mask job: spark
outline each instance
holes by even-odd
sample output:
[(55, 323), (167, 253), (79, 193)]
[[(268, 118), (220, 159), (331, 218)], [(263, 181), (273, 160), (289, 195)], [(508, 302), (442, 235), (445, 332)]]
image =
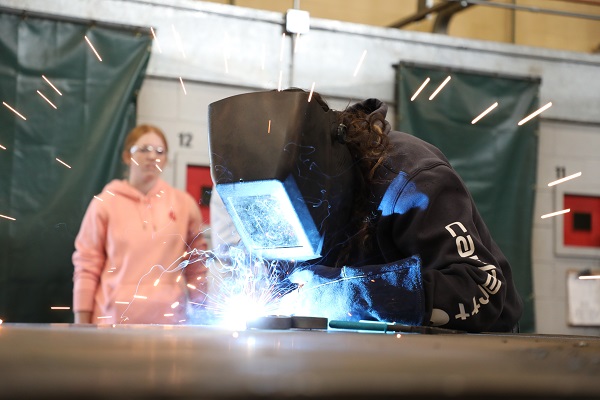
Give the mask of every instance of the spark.
[(187, 284), (187, 287), (193, 290), (197, 289), (195, 288), (197, 287), (191, 284)]
[(172, 305), (171, 303), (171, 308), (173, 308), (173, 309), (177, 307), (177, 305), (178, 307), (180, 303), (178, 301), (174, 302)]
[(156, 164), (155, 163), (155, 167), (161, 172), (163, 172), (161, 168)]
[(310, 102), (312, 98), (314, 91), (315, 86), (315, 82), (313, 82), (311, 88), (308, 99), (308, 102)]
[(87, 36), (84, 36), (86, 41), (96, 56), (101, 63), (102, 61), (102, 59), (96, 50)]
[(553, 186), (564, 182), (581, 176), (582, 174), (582, 172), (577, 172), (579, 173), (576, 173), (548, 183), (548, 187)]
[(161, 279), (156, 279), (154, 283), (155, 288), (158, 284), (159, 284), (160, 280)]
[(138, 162), (132, 157), (131, 156), (131, 161), (137, 166), (139, 166)]
[(0, 146), (1, 149), (6, 150), (6, 147), (5, 147), (1, 145)]
[(97, 319), (108, 319), (112, 318), (112, 316), (98, 316)]
[(181, 275), (179, 275), (176, 280), (176, 282), (180, 282), (181, 278)]
[(498, 106), (498, 102), (496, 102), (493, 104), (484, 111), (478, 116), (474, 119), (472, 120), (471, 124), (475, 124), (476, 123), (482, 118)]
[(560, 215), (565, 214), (570, 212), (570, 209), (565, 209), (560, 211), (559, 211), (543, 215), (540, 217), (543, 219)]
[(159, 53), (163, 53), (162, 52), (160, 45), (160, 44), (153, 28), (154, 27), (150, 27), (153, 38), (155, 41), (156, 42)]
[(282, 62), (283, 60), (283, 52), (285, 40), (286, 35), (287, 34), (283, 33), (281, 38), (280, 49), (280, 57), (279, 61)]
[(167, 313), (163, 315), (165, 316), (163, 317), (171, 317), (175, 315), (172, 313)]
[(56, 158), (54, 159), (68, 168), (71, 169), (72, 167), (63, 161), (58, 158)]
[(278, 91), (281, 91), (282, 89), (282, 75), (283, 71), (281, 70), (280, 69), (279, 76)]
[(17, 115), (24, 120), (26, 120), (26, 118), (16, 110), (9, 105), (5, 102), (3, 102), (3, 106), (4, 105), (13, 112)]
[(294, 44), (294, 48), (293, 52), (296, 53), (297, 53), (297, 49), (300, 38), (300, 34), (298, 33), (296, 33)]
[(443, 88), (450, 80), (452, 76), (448, 76), (433, 93), (429, 98), (429, 100), (432, 100)]
[(176, 43), (184, 59), (185, 57), (186, 59), (186, 55), (184, 51), (180, 35), (179, 34), (175, 28), (175, 27), (172, 23), (172, 29), (176, 39)]
[(134, 295), (133, 297), (137, 299), (147, 299), (147, 296), (139, 295)]
[(583, 276), (579, 276), (578, 279), (583, 280), (587, 280), (600, 279), (600, 275), (581, 275)]
[(50, 307), (51, 309), (52, 310), (68, 310), (72, 309), (70, 307), (60, 306), (54, 306)]
[(11, 217), (0, 214), (0, 217), (3, 218), (14, 221), (17, 219)]
[(103, 199), (96, 195), (94, 195), (94, 199), (95, 198), (100, 201), (105, 201)]
[(46, 101), (55, 109), (57, 109), (57, 106), (52, 103), (47, 97), (38, 90), (37, 89), (37, 93)]
[(271, 130), (271, 120), (269, 120), (268, 123), (268, 134), (270, 134)]
[(430, 80), (430, 78), (428, 76), (426, 79), (419, 88), (413, 95), (411, 98), (411, 101), (414, 101), (416, 98), (429, 82)]
[(52, 83), (46, 76), (42, 75), (42, 78), (57, 92), (61, 97), (62, 95), (62, 94)]
[(185, 96), (186, 94), (187, 96), (187, 93), (182, 77), (179, 77), (180, 82)]
[(115, 301), (116, 304), (120, 304), (125, 305), (131, 304), (129, 302), (121, 301)]
[(520, 126), (524, 124), (536, 116), (540, 114), (552, 106), (552, 102), (550, 102), (545, 105), (525, 118), (518, 122), (518, 126)]
[(117, 196), (115, 194), (108, 190), (106, 190), (106, 192), (113, 196)]
[(354, 72), (353, 77), (356, 77), (359, 70), (366, 56), (367, 52), (367, 50), (364, 50), (360, 59), (356, 67)]

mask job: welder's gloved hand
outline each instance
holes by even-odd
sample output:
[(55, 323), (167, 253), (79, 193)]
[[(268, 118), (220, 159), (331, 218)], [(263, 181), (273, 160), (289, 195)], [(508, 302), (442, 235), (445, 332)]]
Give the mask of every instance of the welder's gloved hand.
[(294, 270), (288, 277), (290, 282), (298, 284), (298, 289), (290, 292), (282, 298), (278, 312), (287, 315), (297, 315), (325, 317), (331, 320), (346, 320), (355, 321), (364, 319), (400, 323), (410, 325), (420, 325), (425, 315), (425, 299), (421, 277), (419, 257), (411, 257), (392, 264), (371, 266), (334, 268), (322, 266), (311, 266)]

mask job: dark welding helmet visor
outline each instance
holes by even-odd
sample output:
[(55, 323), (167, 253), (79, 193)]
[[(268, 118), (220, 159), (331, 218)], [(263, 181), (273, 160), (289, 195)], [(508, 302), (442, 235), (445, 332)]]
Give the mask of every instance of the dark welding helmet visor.
[(352, 158), (343, 140), (339, 140), (339, 125), (335, 112), (306, 92), (299, 90), (284, 90), (241, 94), (209, 104), (209, 143), (211, 174), (217, 190), (224, 203), (245, 246), (259, 256), (270, 259), (306, 261), (323, 257), (332, 247), (338, 235), (348, 223), (352, 202), (353, 178)]

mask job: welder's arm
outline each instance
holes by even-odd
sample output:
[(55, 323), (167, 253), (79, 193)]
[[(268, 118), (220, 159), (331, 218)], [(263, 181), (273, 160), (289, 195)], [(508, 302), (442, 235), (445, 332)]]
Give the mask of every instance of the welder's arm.
[[(377, 235), (380, 248), (386, 250), (385, 258), (391, 260), (414, 254), (419, 254), (422, 261), (421, 267), (427, 316), (422, 323), (471, 332), (490, 331), (509, 331), (517, 322), (521, 314), (522, 304), (512, 282), (510, 266), (480, 217), (463, 182), (448, 166), (443, 165), (423, 171), (411, 179), (397, 196), (393, 210), (387, 210), (379, 221)], [(409, 198), (420, 195), (423, 201), (411, 203)], [(416, 206), (406, 207), (408, 203)]]
[(418, 257), (412, 257), (387, 265), (355, 268), (351, 267), (335, 268), (323, 266), (313, 266), (299, 269), (290, 274), (288, 280), (298, 285), (298, 288), (283, 297), (279, 312), (285, 314), (325, 317), (330, 319), (354, 321), (365, 319), (402, 323), (412, 325), (420, 325), (425, 314), (424, 299), (420, 270), (420, 261)]

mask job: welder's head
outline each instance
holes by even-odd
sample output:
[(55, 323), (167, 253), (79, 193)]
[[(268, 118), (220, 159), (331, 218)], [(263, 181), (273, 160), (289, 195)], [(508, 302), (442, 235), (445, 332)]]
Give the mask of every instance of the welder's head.
[(338, 122), (337, 112), (329, 109), (320, 96), (299, 90), (287, 90), (241, 94), (209, 104), (209, 144), (212, 176), (218, 191), (246, 247), (264, 258), (305, 261), (323, 257), (335, 244), (336, 236), (349, 221), (352, 203), (353, 177), (352, 158), (344, 142), (345, 127)]

